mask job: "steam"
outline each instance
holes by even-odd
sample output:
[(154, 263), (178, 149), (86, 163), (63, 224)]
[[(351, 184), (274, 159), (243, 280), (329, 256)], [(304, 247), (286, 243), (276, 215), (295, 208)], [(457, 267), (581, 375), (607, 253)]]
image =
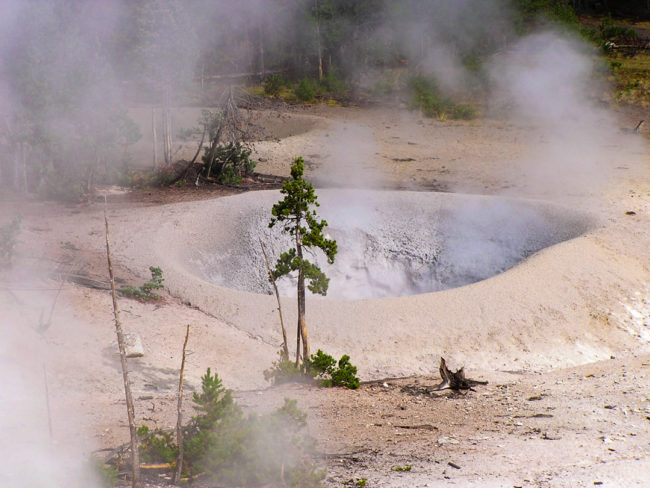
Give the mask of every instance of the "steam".
[(525, 179), (532, 191), (552, 198), (570, 194), (597, 193), (608, 178), (616, 156), (608, 146), (619, 133), (611, 115), (595, 104), (600, 87), (593, 81), (594, 64), (586, 46), (573, 38), (551, 32), (544, 32), (524, 38), (506, 52), (496, 57), (491, 69), (491, 75), (496, 87), (492, 105), (506, 112), (506, 117), (521, 125), (532, 126), (528, 155), (521, 163)]
[[(78, 426), (71, 411), (64, 415), (55, 408), (50, 416), (47, 406), (46, 370), (47, 346), (42, 337), (28, 326), (29, 319), (11, 314), (11, 296), (3, 293), (0, 302), (6, 312), (0, 320), (0, 385), (0, 429), (3, 439), (0, 449), (0, 485), (10, 487), (40, 487), (44, 488), (66, 486), (81, 488), (100, 486), (95, 480), (88, 454), (84, 453), (80, 443), (70, 442), (74, 435), (62, 434), (62, 430), (78, 431)], [(50, 373), (49, 395), (53, 394), (52, 370)], [(39, 299), (32, 293), (30, 298), (40, 304)], [(54, 435), (50, 432), (53, 423)]]

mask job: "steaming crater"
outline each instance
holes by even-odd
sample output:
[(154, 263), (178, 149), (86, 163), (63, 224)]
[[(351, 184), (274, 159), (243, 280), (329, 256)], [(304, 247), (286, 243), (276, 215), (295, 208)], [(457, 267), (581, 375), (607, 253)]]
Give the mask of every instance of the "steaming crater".
[[(327, 265), (320, 255), (312, 256), (331, 279), (328, 298), (355, 299), (403, 296), (432, 292), (461, 286), (483, 280), (506, 270), (541, 249), (578, 236), (591, 228), (589, 217), (555, 205), (518, 199), (452, 194), (393, 191), (319, 190), (319, 215), (328, 221), (328, 234), (338, 241), (339, 252), (333, 265)], [(207, 231), (197, 242), (187, 263), (192, 272), (217, 285), (248, 292), (268, 294), (271, 290), (259, 240), (263, 241), (273, 263), (291, 243), (278, 227), (269, 230), (270, 208), (281, 197), (277, 191), (271, 191), (226, 198), (218, 217), (225, 220), (224, 228)], [(294, 278), (284, 278), (278, 282), (282, 296), (296, 295)]]

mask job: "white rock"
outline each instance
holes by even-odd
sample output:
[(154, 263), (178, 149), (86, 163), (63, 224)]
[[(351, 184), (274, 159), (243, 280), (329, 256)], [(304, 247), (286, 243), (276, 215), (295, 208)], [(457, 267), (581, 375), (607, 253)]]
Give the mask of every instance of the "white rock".
[(124, 338), (126, 354), (127, 358), (133, 358), (140, 357), (144, 356), (144, 350), (141, 338), (137, 333), (125, 333)]

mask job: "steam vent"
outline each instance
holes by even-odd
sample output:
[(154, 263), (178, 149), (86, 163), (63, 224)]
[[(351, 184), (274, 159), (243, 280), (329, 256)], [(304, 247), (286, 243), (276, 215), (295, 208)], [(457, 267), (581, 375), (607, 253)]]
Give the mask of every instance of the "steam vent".
[[(327, 234), (339, 242), (339, 252), (333, 265), (328, 265), (322, 256), (312, 256), (331, 279), (328, 297), (347, 300), (403, 296), (427, 293), (467, 285), (503, 272), (544, 248), (578, 236), (588, 230), (591, 224), (587, 217), (559, 206), (527, 200), (453, 194), (396, 191), (318, 190), (320, 207), (317, 213), (328, 221)], [(219, 218), (227, 220), (223, 225), (194, 235), (201, 235), (199, 242), (195, 243), (187, 266), (192, 273), (217, 285), (260, 294), (272, 293), (259, 241), (263, 241), (273, 263), (291, 243), (278, 227), (269, 230), (270, 208), (279, 198), (279, 192), (270, 191), (224, 198), (218, 208)], [(282, 295), (295, 295), (295, 284), (285, 278), (278, 282)]]

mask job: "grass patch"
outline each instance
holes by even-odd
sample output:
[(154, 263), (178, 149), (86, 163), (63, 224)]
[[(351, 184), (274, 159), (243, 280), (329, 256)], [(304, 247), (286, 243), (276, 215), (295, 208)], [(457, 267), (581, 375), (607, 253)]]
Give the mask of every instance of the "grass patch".
[(409, 83), (409, 90), (411, 94), (410, 106), (414, 109), (420, 109), (425, 116), (445, 120), (449, 118), (456, 119), (470, 120), (476, 118), (476, 109), (472, 106), (467, 104), (457, 103), (441, 95), (434, 80), (421, 76), (413, 76)]
[(612, 56), (607, 57), (611, 67), (613, 68), (611, 78), (615, 86), (615, 93), (614, 97), (617, 102), (627, 104), (637, 104), (643, 107), (650, 107), (650, 53), (639, 53), (632, 57)]

